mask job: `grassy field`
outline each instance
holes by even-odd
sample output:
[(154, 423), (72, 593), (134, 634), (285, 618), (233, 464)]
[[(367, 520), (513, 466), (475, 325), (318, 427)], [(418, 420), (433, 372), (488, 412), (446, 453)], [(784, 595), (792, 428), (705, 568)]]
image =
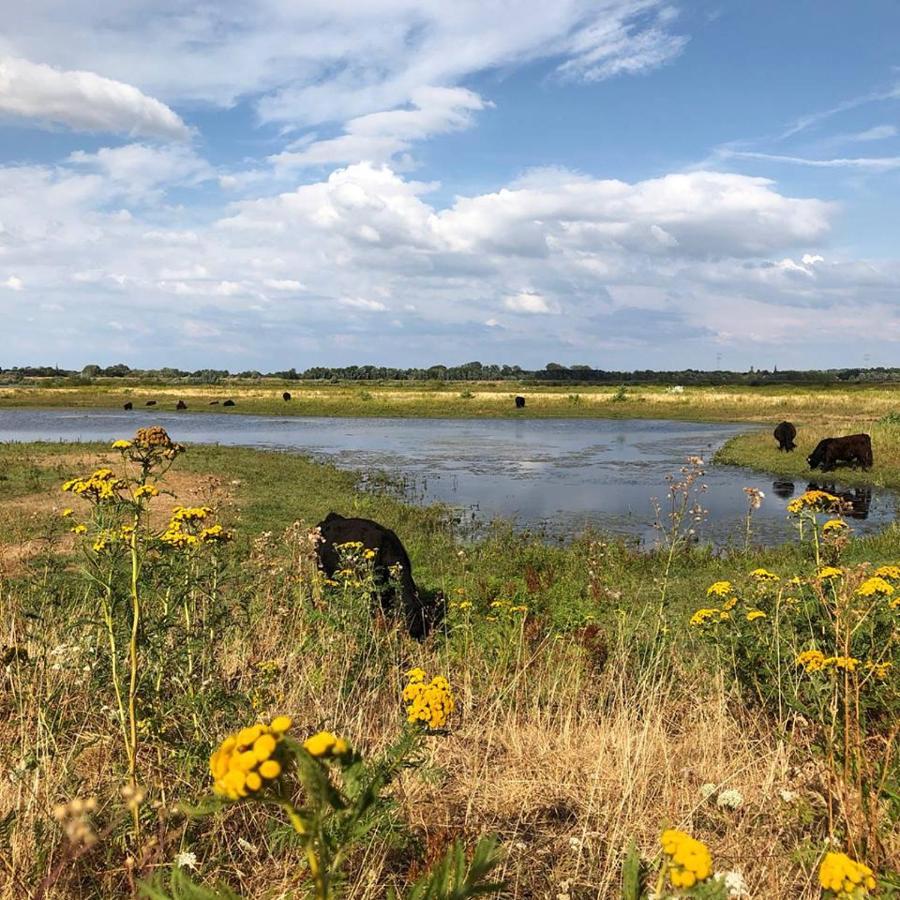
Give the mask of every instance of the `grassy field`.
[[(119, 407), (128, 400), (141, 409), (148, 400), (156, 400), (160, 409), (173, 410), (180, 399), (193, 411), (290, 415), (454, 417), (632, 417), (776, 423), (785, 418), (815, 428), (856, 426), (856, 431), (898, 410), (897, 389), (891, 386), (741, 387), (691, 387), (679, 392), (659, 386), (564, 388), (507, 383), (418, 383), (330, 384), (291, 382), (250, 385), (243, 382), (212, 386), (144, 386), (108, 379), (103, 383), (80, 387), (0, 386), (0, 409), (15, 407), (50, 407), (54, 408)], [(525, 410), (516, 410), (513, 399), (519, 393), (527, 398)], [(225, 409), (220, 404), (226, 399), (234, 399), (236, 407)], [(280, 399), (284, 389), (293, 394), (290, 403)]]
[[(121, 470), (121, 455), (98, 445), (0, 445), (0, 772), (0, 897), (128, 897), (152, 881), (158, 896), (320, 897), (304, 847), (343, 847), (332, 896), (373, 899), (406, 892), (458, 841), (470, 855), (479, 835), (496, 834), (501, 849), (492, 877), (503, 881), (502, 897), (639, 898), (660, 880), (660, 830), (682, 828), (709, 847), (716, 871), (740, 873), (750, 898), (820, 898), (817, 870), (828, 841), (875, 868), (886, 897), (897, 883), (900, 849), (896, 743), (897, 683), (807, 675), (792, 662), (799, 650), (832, 642), (862, 578), (900, 557), (897, 528), (865, 540), (820, 535), (820, 561), (840, 564), (846, 575), (832, 602), (816, 572), (809, 519), (802, 543), (716, 555), (683, 538), (689, 522), (663, 523), (673, 543), (649, 554), (590, 533), (563, 547), (500, 526), (476, 543), (458, 541), (443, 509), (408, 507), (389, 489), (360, 491), (356, 475), (295, 456), (237, 449), (190, 447), (156, 483), (164, 491), (141, 508), (136, 570), (115, 523), (134, 509), (125, 500), (94, 505), (59, 490), (60, 483), (104, 465)], [(318, 838), (298, 836), (279, 807), (250, 799), (192, 814), (210, 793), (208, 756), (231, 731), (278, 714), (291, 715), (298, 739), (328, 728), (372, 761), (407, 734), (406, 761), (385, 784), (361, 835), (342, 829), (339, 812), (326, 815)], [(312, 561), (309, 528), (331, 509), (372, 517), (395, 529), (409, 549), (419, 587), (449, 597), (447, 629), (420, 644), (371, 620), (364, 570), (337, 585), (324, 584)], [(448, 677), (456, 702), (446, 728), (426, 734), (404, 725), (403, 673), (415, 666)], [(160, 543), (174, 503), (210, 507), (235, 540), (192, 549)], [(886, 661), (897, 655), (897, 634), (878, 595), (878, 632), (860, 626), (840, 649)], [(737, 601), (721, 625), (689, 625), (697, 608), (728, 606), (706, 589), (726, 578)], [(835, 759), (848, 684), (863, 692), (862, 712)], [(298, 785), (291, 768), (279, 783), (282, 796), (310, 808), (318, 788)], [(336, 761), (302, 759), (350, 791)], [(133, 758), (129, 755), (127, 702), (117, 707), (116, 685), (135, 704)], [(705, 879), (697, 896), (723, 896), (724, 884)], [(783, 576), (776, 582), (747, 574), (761, 567)], [(216, 893), (191, 894), (183, 875)], [(757, 609), (769, 617), (745, 621)]]

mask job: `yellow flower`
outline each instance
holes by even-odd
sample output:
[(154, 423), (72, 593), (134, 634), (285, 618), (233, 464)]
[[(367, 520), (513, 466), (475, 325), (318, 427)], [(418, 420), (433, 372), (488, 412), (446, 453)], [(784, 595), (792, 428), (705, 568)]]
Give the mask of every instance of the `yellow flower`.
[(509, 612), (527, 612), (528, 610), (527, 605), (517, 605), (509, 607)]
[(889, 596), (895, 592), (894, 587), (883, 578), (876, 575), (865, 580), (856, 591), (857, 595), (867, 597), (875, 595), (884, 596)]
[(458, 604), (458, 609), (468, 609), (472, 607), (472, 602), (468, 601), (463, 601)]
[(840, 577), (844, 574), (843, 573), (842, 569), (832, 566), (824, 566), (817, 572), (817, 578), (825, 580), (833, 578)]
[(722, 610), (729, 611), (733, 609), (736, 605), (738, 601), (738, 597), (732, 597), (724, 601), (722, 605)]
[(376, 555), (376, 551), (371, 549), (366, 549), (363, 554), (364, 558), (367, 560), (373, 560)]
[(732, 592), (732, 582), (723, 580), (715, 582), (707, 589), (707, 596), (725, 596)]
[(87, 529), (86, 525), (82, 523), (78, 523), (72, 527), (71, 531), (76, 534), (82, 534), (86, 533)]
[(889, 672), (893, 667), (893, 663), (889, 661), (878, 663), (868, 661), (865, 665), (867, 669), (871, 671), (872, 675), (879, 680), (885, 680)]
[(752, 610), (746, 614), (746, 618), (748, 622), (752, 622), (761, 618), (766, 618), (767, 614), (763, 611), (759, 610)]
[(139, 500), (145, 497), (150, 497), (150, 498), (158, 496), (160, 492), (158, 488), (151, 484), (144, 484), (134, 490), (133, 495), (135, 500)]
[(801, 652), (796, 658), (795, 662), (798, 666), (802, 666), (807, 674), (822, 670), (826, 667), (826, 658), (821, 651), (813, 649)]
[(696, 611), (690, 619), (690, 625), (697, 627), (704, 626), (720, 615), (721, 610), (714, 608), (703, 608)]
[(823, 534), (827, 535), (839, 533), (849, 528), (849, 526), (842, 519), (830, 519), (823, 524), (822, 528)]
[(779, 580), (779, 576), (763, 568), (757, 568), (750, 573), (751, 577), (759, 581), (766, 581)]
[(840, 900), (849, 900), (849, 898), (863, 898), (876, 888), (876, 882), (872, 870), (867, 866), (852, 859), (844, 853), (829, 852), (825, 855), (819, 870), (819, 880), (823, 889), (831, 892)]
[(860, 661), (859, 659), (847, 656), (828, 657), (825, 661), (825, 666), (832, 666), (837, 669), (843, 669), (851, 672), (855, 671)]
[(282, 764), (276, 757), (280, 755), (282, 736), (292, 723), (287, 716), (278, 716), (268, 725), (256, 724), (226, 738), (210, 758), (210, 771), (214, 781), (214, 793), (231, 800), (241, 799), (263, 787), (266, 782), (274, 780), (282, 772)]
[(790, 501), (787, 505), (788, 512), (795, 515), (801, 513), (806, 510), (818, 511), (833, 508), (840, 508), (841, 502), (839, 498), (827, 492), (818, 490), (812, 490), (806, 492), (799, 497)]
[(60, 516), (64, 518), (67, 518), (72, 516), (75, 511), (71, 508), (67, 507), (61, 511)]
[(705, 881), (712, 873), (712, 859), (708, 849), (704, 844), (684, 832), (674, 829), (668, 829), (662, 833), (660, 840), (664, 852), (667, 858), (668, 874), (673, 887), (689, 889), (699, 882)]
[(894, 565), (883, 565), (875, 570), (874, 575), (885, 579), (896, 580), (900, 580), (900, 566)]
[(442, 676), (435, 676), (429, 683), (425, 682), (426, 675), (420, 668), (412, 671), (418, 676), (411, 679), (402, 692), (402, 698), (408, 704), (406, 710), (408, 723), (421, 723), (431, 730), (444, 727), (456, 704), (448, 680)]
[(124, 450), (129, 449), (132, 445), (131, 441), (125, 440), (119, 440), (113, 441), (111, 448), (115, 450)]
[(304, 741), (303, 746), (309, 754), (317, 758), (330, 757), (341, 757), (349, 754), (349, 745), (344, 739), (336, 736), (330, 732), (322, 731)]

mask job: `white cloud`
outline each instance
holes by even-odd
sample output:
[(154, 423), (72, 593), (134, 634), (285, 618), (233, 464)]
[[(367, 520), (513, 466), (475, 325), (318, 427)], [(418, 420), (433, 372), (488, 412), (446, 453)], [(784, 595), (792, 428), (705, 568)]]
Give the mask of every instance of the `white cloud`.
[(273, 290), (291, 292), (300, 291), (304, 289), (303, 284), (299, 281), (291, 279), (265, 279), (263, 282), (264, 286)]
[(341, 298), (338, 302), (342, 305), (350, 308), (373, 312), (379, 312), (384, 311), (388, 308), (381, 302), (363, 298)]
[(21, 291), (24, 287), (24, 283), (21, 278), (14, 275), (11, 275), (2, 283), (4, 287), (14, 291)]
[(751, 159), (821, 168), (843, 168), (865, 170), (876, 172), (885, 172), (900, 168), (900, 157), (852, 158), (814, 159), (809, 158), (758, 152), (729, 150), (725, 149), (720, 151), (722, 156), (736, 158)]
[(341, 3), (250, 0), (184, 7), (162, 0), (125, 4), (111, 0), (34, 0), (16, 14), (5, 17), (2, 47), (12, 55), (38, 59), (66, 69), (87, 69), (138, 87), (169, 102), (205, 102), (227, 107), (243, 97), (258, 98), (259, 115), (266, 121), (306, 124), (337, 122), (403, 106), (425, 85), (452, 87), (477, 72), (540, 59), (550, 59), (569, 76), (597, 79), (621, 72), (641, 72), (662, 64), (680, 52), (684, 39), (670, 32), (674, 25), (668, 0), (567, 0), (538, 4), (530, 0), (488, 4), (478, 0), (352, 0)]
[(344, 134), (333, 139), (304, 141), (270, 158), (277, 166), (292, 167), (363, 161), (384, 162), (408, 150), (413, 142), (437, 135), (466, 129), (472, 124), (471, 113), (489, 106), (478, 94), (463, 88), (424, 87), (412, 91), (409, 107), (368, 114), (351, 119), (344, 126)]
[(102, 77), (90, 71), (64, 71), (18, 58), (0, 59), (0, 113), (45, 122), (65, 125), (75, 130), (118, 133), (171, 140), (183, 140), (189, 137), (189, 130), (180, 117), (164, 104), (129, 84)]
[(529, 291), (522, 291), (514, 295), (504, 298), (503, 304), (506, 309), (518, 313), (544, 315), (550, 314), (556, 311), (541, 294)]
[(876, 126), (855, 134), (851, 136), (851, 140), (858, 142), (864, 142), (887, 139), (898, 135), (898, 130), (895, 126), (887, 124), (882, 125)]

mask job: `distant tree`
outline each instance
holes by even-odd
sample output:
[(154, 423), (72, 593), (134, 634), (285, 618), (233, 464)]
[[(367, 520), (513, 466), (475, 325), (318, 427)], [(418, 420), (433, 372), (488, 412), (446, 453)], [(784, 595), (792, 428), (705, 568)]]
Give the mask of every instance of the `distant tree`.
[(91, 364), (84, 366), (81, 372), (81, 376), (87, 378), (94, 378), (99, 376), (101, 372), (101, 366), (94, 364)]

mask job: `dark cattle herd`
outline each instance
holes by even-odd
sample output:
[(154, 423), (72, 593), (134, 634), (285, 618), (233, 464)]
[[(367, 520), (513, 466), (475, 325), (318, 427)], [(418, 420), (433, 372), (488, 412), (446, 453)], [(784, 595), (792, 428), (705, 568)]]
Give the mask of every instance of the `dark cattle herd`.
[[(806, 460), (811, 469), (819, 469), (824, 472), (832, 471), (839, 464), (846, 464), (868, 470), (873, 466), (873, 453), (870, 435), (863, 433), (839, 437), (830, 437), (820, 440)], [(797, 434), (796, 428), (791, 422), (780, 422), (773, 432), (780, 450), (791, 452), (796, 446), (794, 440)]]

